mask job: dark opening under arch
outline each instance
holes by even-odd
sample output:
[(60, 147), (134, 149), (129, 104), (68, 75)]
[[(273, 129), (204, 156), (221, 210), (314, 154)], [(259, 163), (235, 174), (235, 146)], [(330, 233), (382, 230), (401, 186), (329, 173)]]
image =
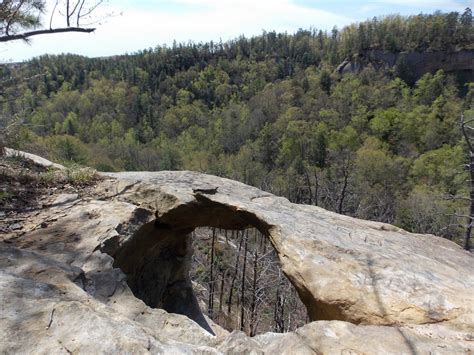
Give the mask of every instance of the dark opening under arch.
[(270, 226), (251, 213), (211, 201), (201, 194), (197, 194), (195, 203), (181, 206), (169, 211), (166, 215), (151, 222), (145, 224), (112, 254), (115, 260), (114, 267), (120, 268), (127, 276), (127, 283), (136, 297), (141, 299), (149, 306), (155, 308), (161, 308), (169, 312), (185, 315), (192, 319), (209, 332), (213, 332), (202, 312), (193, 289), (190, 274), (192, 251), (192, 240), (191, 233), (198, 227), (213, 227), (223, 229), (240, 230), (255, 228), (266, 237), (270, 237)]

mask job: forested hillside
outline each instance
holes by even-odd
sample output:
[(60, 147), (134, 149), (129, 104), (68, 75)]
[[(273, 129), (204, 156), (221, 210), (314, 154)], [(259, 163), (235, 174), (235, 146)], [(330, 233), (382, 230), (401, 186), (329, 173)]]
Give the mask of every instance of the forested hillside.
[(369, 67), (356, 74), (341, 75), (334, 69), (344, 60), (365, 50), (445, 52), (474, 51), (474, 30), (471, 10), (462, 13), (440, 13), (407, 17), (390, 16), (349, 26), (339, 31), (300, 30), (295, 34), (268, 32), (256, 37), (238, 39), (224, 43), (174, 44), (171, 48), (161, 47), (118, 57), (92, 59), (70, 55), (40, 57), (25, 64), (1, 66), (1, 116), (10, 146), (41, 154), (57, 161), (88, 165), (104, 171), (138, 170), (189, 169), (232, 178), (288, 198), (294, 202), (312, 204), (356, 217), (393, 223), (411, 231), (433, 233), (455, 239), (461, 237), (463, 220), (454, 215), (465, 215), (466, 201), (451, 198), (467, 194), (467, 172), (463, 167), (468, 153), (459, 126), (460, 114), (471, 115), (474, 84), (461, 82), (455, 74), (428, 73), (411, 83), (404, 82), (401, 64), (381, 72)]

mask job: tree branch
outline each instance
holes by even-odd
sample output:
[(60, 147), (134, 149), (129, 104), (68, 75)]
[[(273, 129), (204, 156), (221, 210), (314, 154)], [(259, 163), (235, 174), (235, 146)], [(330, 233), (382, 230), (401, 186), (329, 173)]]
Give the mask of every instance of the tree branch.
[(77, 18), (76, 25), (79, 26), (79, 21), (80, 23), (82, 9), (84, 5), (85, 1), (86, 0), (82, 0), (77, 14)]
[[(80, 17), (81, 18), (85, 17), (91, 14), (99, 5), (103, 3), (103, 0), (100, 0), (94, 5), (90, 8), (89, 8), (87, 12), (83, 14), (82, 13), (78, 13), (78, 21)], [(81, 9), (82, 11), (82, 7), (81, 5)]]
[(53, 19), (56, 9), (59, 0), (56, 0), (55, 4), (51, 13), (50, 20), (49, 28), (52, 29), (52, 25)]
[(462, 200), (471, 201), (471, 198), (463, 196), (452, 195), (448, 195), (443, 197), (443, 200)]
[(90, 33), (96, 30), (95, 28), (91, 28), (69, 27), (64, 28), (48, 29), (31, 31), (13, 35), (0, 36), (0, 42), (5, 42), (17, 40), (25, 40), (30, 37), (39, 35), (50, 34), (70, 32), (75, 32)]
[(470, 119), (466, 121), (465, 122), (464, 115), (462, 112), (460, 122), (462, 133), (464, 136), (466, 143), (468, 146), (470, 152), (473, 153), (474, 151), (473, 147), (471, 143), (470, 138), (467, 132), (466, 131), (466, 126), (469, 128), (468, 124), (474, 121), (474, 119)]

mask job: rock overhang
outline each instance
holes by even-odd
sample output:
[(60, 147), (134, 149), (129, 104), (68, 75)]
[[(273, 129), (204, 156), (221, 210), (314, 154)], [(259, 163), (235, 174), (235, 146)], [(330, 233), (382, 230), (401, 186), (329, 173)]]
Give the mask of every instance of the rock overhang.
[[(158, 222), (177, 228), (191, 228), (206, 226), (233, 229), (239, 229), (254, 226), (269, 238), (279, 257), (283, 271), (296, 288), (307, 307), (312, 320), (333, 319), (348, 321), (357, 324), (423, 324), (450, 321), (455, 323), (457, 316), (474, 313), (474, 295), (469, 295), (469, 289), (474, 289), (473, 272), (460, 276), (456, 269), (461, 263), (464, 268), (473, 269), (472, 256), (453, 243), (434, 236), (416, 235), (387, 224), (360, 220), (330, 212), (317, 207), (292, 204), (287, 200), (235, 181), (194, 172), (183, 171), (179, 172), (134, 172), (107, 174), (114, 179), (104, 183), (113, 185), (120, 181), (132, 186), (120, 198), (140, 205), (153, 211)], [(449, 260), (457, 260), (455, 269)]]
[[(358, 220), (328, 212), (317, 207), (294, 205), (283, 199), (230, 180), (189, 172), (111, 174), (98, 187), (95, 195), (66, 205), (47, 208), (32, 216), (32, 228), (26, 227), (21, 237), (0, 243), (0, 298), (4, 299), (0, 324), (0, 350), (6, 352), (121, 352), (159, 353), (164, 351), (222, 353), (234, 352), (293, 353), (331, 353), (351, 350), (364, 353), (408, 352), (473, 352), (472, 256), (453, 243), (433, 236), (411, 234), (389, 225)], [(188, 203), (198, 203), (192, 213), (200, 212), (198, 195), (239, 213), (249, 213), (270, 226), (268, 233), (279, 253), (284, 271), (310, 297), (306, 302), (321, 306), (332, 306), (348, 321), (315, 321), (290, 334), (263, 334), (251, 339), (238, 332), (211, 336), (188, 318), (148, 307), (132, 295), (120, 270), (112, 267), (114, 253), (142, 227)], [(34, 293), (36, 286), (48, 293), (48, 297), (37, 300), (21, 297), (28, 288)], [(38, 222), (45, 218), (50, 221), (45, 229), (38, 228)], [(325, 318), (336, 319), (335, 314), (331, 314)], [(93, 329), (94, 338), (88, 333)]]

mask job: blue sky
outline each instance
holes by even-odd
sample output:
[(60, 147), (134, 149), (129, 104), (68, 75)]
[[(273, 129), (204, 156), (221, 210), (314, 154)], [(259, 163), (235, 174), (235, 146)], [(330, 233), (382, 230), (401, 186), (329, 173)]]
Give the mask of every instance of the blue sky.
[(134, 52), (143, 49), (171, 43), (175, 40), (185, 42), (191, 40), (195, 42), (227, 40), (243, 35), (250, 36), (259, 34), (264, 30), (286, 31), (291, 33), (300, 28), (313, 28), (329, 30), (335, 25), (340, 28), (351, 23), (382, 15), (398, 13), (404, 15), (433, 12), (437, 10), (462, 12), (467, 7), (473, 7), (474, 0), (393, 0), (351, 1), (335, 0), (329, 1), (309, 0), (129, 0), (109, 0), (96, 15), (102, 18), (94, 34), (66, 34), (35, 37), (30, 45), (19, 42), (9, 42), (0, 46), (0, 62), (21, 61), (43, 54), (75, 53), (90, 56), (104, 56)]

